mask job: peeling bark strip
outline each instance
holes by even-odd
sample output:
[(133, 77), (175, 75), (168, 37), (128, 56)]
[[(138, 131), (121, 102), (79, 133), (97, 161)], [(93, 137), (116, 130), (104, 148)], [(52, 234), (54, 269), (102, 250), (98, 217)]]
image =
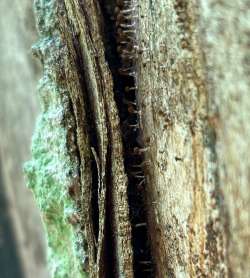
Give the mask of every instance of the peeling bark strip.
[[(71, 223), (78, 222), (77, 233), (80, 238), (79, 249), (86, 248), (87, 257), (83, 267), (90, 277), (133, 277), (133, 258), (131, 244), (131, 231), (127, 198), (127, 178), (124, 171), (123, 152), (118, 116), (113, 97), (112, 77), (107, 67), (104, 57), (104, 49), (100, 30), (101, 20), (99, 5), (96, 1), (47, 1), (37, 0), (36, 6), (40, 35), (43, 42), (50, 41), (53, 48), (44, 53), (40, 45), (33, 50), (40, 57), (45, 67), (45, 78), (49, 78), (59, 88), (65, 99), (59, 100), (63, 105), (62, 111), (64, 121), (60, 124), (65, 130), (65, 135), (67, 139), (67, 149), (71, 161), (75, 161), (79, 169), (69, 176), (68, 193), (76, 202), (77, 216), (69, 219)], [(72, 273), (69, 267), (65, 272)], [(53, 254), (53, 242), (50, 242)], [(47, 102), (48, 107), (54, 103)], [(53, 147), (49, 151), (53, 154)]]
[[(119, 131), (119, 120), (113, 98), (112, 80), (104, 59), (103, 46), (100, 30), (100, 12), (98, 4), (92, 1), (65, 1), (66, 14), (61, 16), (60, 24), (61, 34), (69, 50), (69, 62), (66, 68), (75, 64), (76, 68), (69, 69), (69, 74), (76, 73), (79, 78), (79, 84), (82, 92), (74, 93), (75, 81), (68, 90), (77, 97), (71, 100), (76, 108), (74, 114), (79, 125), (86, 121), (87, 131), (90, 135), (89, 144), (93, 151), (92, 163), (97, 164), (92, 169), (92, 180), (89, 186), (85, 186), (86, 180), (83, 176), (81, 180), (82, 196), (81, 200), (84, 224), (86, 228), (86, 239), (88, 243), (89, 265), (89, 272), (91, 277), (123, 277), (133, 277), (130, 225), (128, 213), (127, 194), (127, 179), (124, 173), (121, 139)], [(79, 105), (78, 101), (79, 93), (82, 95), (84, 107), (87, 113), (85, 117), (78, 113)], [(81, 162), (85, 160), (85, 155), (78, 144)], [(76, 81), (70, 76), (66, 76), (66, 80)], [(83, 142), (81, 137), (78, 137), (78, 143)], [(109, 224), (113, 229), (108, 229)], [(112, 258), (107, 258), (108, 253)], [(108, 235), (112, 231), (113, 236)]]

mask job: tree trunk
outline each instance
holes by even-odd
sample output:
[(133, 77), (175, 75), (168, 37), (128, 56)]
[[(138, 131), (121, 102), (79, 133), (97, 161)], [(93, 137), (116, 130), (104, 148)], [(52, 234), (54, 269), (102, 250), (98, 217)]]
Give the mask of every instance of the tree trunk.
[(116, 1), (79, 0), (49, 1), (36, 0), (35, 4), (40, 40), (33, 48), (34, 54), (41, 59), (44, 69), (39, 91), (42, 102), (42, 113), (39, 119), (33, 141), (33, 160), (26, 165), (29, 184), (33, 189), (40, 205), (47, 228), (50, 252), (50, 265), (55, 277), (84, 277), (85, 273), (92, 277), (249, 277), (250, 205), (248, 139), (250, 133), (248, 88), (249, 60), (249, 0), (235, 1), (187, 0)]

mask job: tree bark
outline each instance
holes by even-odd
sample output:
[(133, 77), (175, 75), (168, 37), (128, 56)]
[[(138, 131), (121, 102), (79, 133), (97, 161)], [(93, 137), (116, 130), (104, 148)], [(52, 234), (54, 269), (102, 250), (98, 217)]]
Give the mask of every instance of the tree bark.
[[(213, 1), (157, 0), (136, 2), (81, 0), (48, 1), (36, 0), (37, 23), (41, 39), (33, 49), (36, 56), (40, 57), (44, 67), (44, 76), (40, 84), (40, 93), (42, 101), (42, 112), (33, 142), (33, 159), (26, 167), (30, 183), (41, 205), (47, 227), (52, 262), (58, 262), (54, 277), (64, 277), (74, 265), (75, 277), (83, 277), (86, 273), (94, 277), (249, 277), (249, 212), (250, 205), (248, 143), (250, 128), (248, 120), (250, 102), (248, 96), (249, 46), (249, 1)], [(139, 116), (135, 138), (127, 135), (133, 124), (125, 125), (126, 119), (131, 113)], [(123, 75), (133, 75), (136, 96), (133, 103), (124, 96), (132, 81)], [(74, 258), (65, 253), (65, 245), (73, 249), (76, 241), (79, 263), (75, 263)], [(63, 226), (67, 238), (64, 243), (50, 232), (51, 226), (55, 232)], [(133, 34), (132, 50), (128, 48), (120, 50), (124, 39), (129, 39), (127, 34)], [(138, 166), (130, 162), (136, 154), (141, 165), (139, 173), (130, 169)], [(74, 224), (74, 231), (65, 223), (65, 219)], [(145, 232), (138, 232), (138, 228), (145, 227)], [(120, 70), (118, 60), (124, 63)], [(51, 213), (60, 217), (47, 217)], [(130, 63), (130, 70), (123, 67)]]

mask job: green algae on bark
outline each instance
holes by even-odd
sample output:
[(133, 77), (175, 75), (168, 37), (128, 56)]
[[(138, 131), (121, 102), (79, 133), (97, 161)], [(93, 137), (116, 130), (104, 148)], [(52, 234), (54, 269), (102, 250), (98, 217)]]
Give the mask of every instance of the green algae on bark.
[[(69, 222), (70, 217), (76, 213), (77, 209), (75, 201), (71, 199), (68, 193), (68, 189), (77, 176), (78, 162), (73, 160), (67, 152), (67, 131), (64, 125), (64, 114), (67, 95), (62, 97), (63, 93), (56, 85), (47, 80), (41, 82), (40, 95), (46, 95), (41, 98), (43, 111), (38, 120), (32, 142), (32, 160), (26, 163), (25, 168), (29, 186), (33, 191), (39, 207), (41, 211), (46, 230), (48, 242), (48, 256), (49, 266), (52, 273), (52, 277), (84, 277), (82, 270), (80, 258), (83, 259), (85, 255), (79, 246), (83, 244), (79, 235), (80, 231), (76, 231), (79, 227), (73, 227)], [(49, 106), (44, 104), (49, 102)]]
[(79, 184), (79, 163), (77, 155), (75, 153), (75, 121), (71, 111), (71, 105), (69, 93), (60, 75), (64, 60), (63, 59), (66, 49), (62, 42), (57, 29), (58, 23), (58, 18), (57, 14), (58, 10), (57, 1), (51, 0), (37, 0), (35, 3), (35, 11), (37, 19), (37, 25), (39, 33), (39, 41), (34, 45), (32, 49), (35, 55), (41, 60), (43, 67), (43, 76), (39, 83), (39, 94), (41, 105), (41, 114), (38, 119), (32, 141), (32, 159), (24, 165), (28, 185), (32, 190), (42, 214), (42, 218), (45, 226), (48, 244), (48, 262), (52, 277), (57, 278), (76, 277), (76, 278), (87, 277), (83, 269), (84, 260), (88, 260), (83, 248), (84, 244), (84, 235), (76, 216), (79, 214), (79, 207), (77, 204), (77, 200), (70, 197), (69, 190), (74, 184)]

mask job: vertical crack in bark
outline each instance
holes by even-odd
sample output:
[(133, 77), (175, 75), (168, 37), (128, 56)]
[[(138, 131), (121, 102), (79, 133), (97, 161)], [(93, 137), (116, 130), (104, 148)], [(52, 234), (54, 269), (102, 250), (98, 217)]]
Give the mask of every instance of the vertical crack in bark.
[[(90, 93), (85, 82), (83, 64), (84, 66), (83, 60), (79, 46), (78, 40), (73, 40), (76, 56), (75, 62), (77, 67), (78, 73), (79, 78), (80, 76), (80, 82), (83, 92), (85, 92), (84, 96), (84, 100), (86, 115), (86, 119), (89, 137), (90, 144), (91, 148), (95, 150), (97, 157), (99, 157), (98, 141), (96, 128), (94, 124), (95, 122), (95, 115), (92, 109), (91, 101), (89, 95)], [(99, 175), (98, 170), (98, 162), (94, 158), (94, 154), (91, 163), (91, 172), (92, 176), (91, 193), (91, 216), (95, 241), (96, 242), (98, 241), (99, 231), (99, 217), (98, 194)], [(96, 262), (97, 256), (97, 249), (94, 255)]]
[[(122, 10), (132, 9), (133, 1), (119, 1), (120, 5), (116, 6), (115, 0), (105, 0), (100, 2), (101, 7), (104, 19), (104, 37), (106, 56), (113, 78), (114, 84), (115, 100), (117, 104), (121, 125), (122, 134), (123, 138), (125, 170), (128, 177), (128, 198), (130, 214), (130, 220), (132, 227), (132, 243), (134, 259), (134, 273), (135, 277), (153, 277), (154, 270), (149, 241), (147, 223), (147, 214), (145, 202), (145, 191), (146, 181), (144, 173), (144, 169), (145, 163), (143, 154), (145, 150), (141, 139), (141, 132), (139, 122), (140, 121), (137, 100), (136, 62), (136, 41), (131, 41), (122, 33), (123, 39), (122, 45), (117, 43), (122, 40), (119, 37), (119, 32), (122, 32), (134, 24), (133, 18), (137, 15), (132, 14), (132, 10), (126, 19), (118, 19), (122, 14)], [(122, 55), (128, 51), (133, 52), (130, 56), (123, 59)], [(121, 25), (123, 29), (120, 29)], [(129, 29), (126, 31), (132, 31)]]
[[(97, 17), (98, 9), (96, 5), (90, 6), (91, 13), (81, 1), (74, 3), (69, 0), (65, 2), (66, 13), (61, 15), (61, 35), (67, 46), (68, 55), (66, 68), (71, 69), (65, 74), (71, 96), (74, 115), (77, 123), (77, 140), (80, 164), (88, 163), (90, 173), (89, 182), (85, 184), (84, 175), (81, 180), (82, 194), (83, 225), (88, 243), (90, 277), (151, 277), (153, 268), (147, 233), (146, 214), (144, 203), (144, 193), (145, 179), (143, 167), (144, 160), (143, 156), (144, 150), (143, 146), (139, 139), (140, 135), (138, 107), (136, 103), (136, 78), (128, 74), (121, 74), (123, 70), (119, 56), (116, 50), (115, 29), (115, 22), (108, 17), (107, 9), (112, 7), (111, 12), (114, 18), (114, 6), (109, 6), (105, 1), (101, 4), (105, 20), (103, 41), (105, 41), (106, 58), (111, 70), (113, 80), (105, 73), (104, 58), (97, 48), (99, 36), (98, 26), (100, 18), (95, 18), (92, 22), (88, 20), (90, 13)], [(116, 111), (111, 93), (112, 81), (114, 80), (115, 97), (122, 126), (124, 153), (123, 157), (122, 151)], [(86, 160), (82, 144), (81, 129), (85, 129), (88, 147), (92, 151)], [(81, 171), (85, 172), (85, 166), (81, 164)], [(125, 90), (129, 91), (126, 99), (124, 95)], [(130, 241), (132, 241), (133, 249), (133, 256), (131, 250)], [(132, 259), (134, 255), (134, 271), (132, 267)], [(124, 175), (123, 160), (127, 176)], [(130, 222), (132, 226), (132, 240)], [(136, 62), (131, 60), (132, 65)], [(84, 110), (83, 114), (78, 112)]]

